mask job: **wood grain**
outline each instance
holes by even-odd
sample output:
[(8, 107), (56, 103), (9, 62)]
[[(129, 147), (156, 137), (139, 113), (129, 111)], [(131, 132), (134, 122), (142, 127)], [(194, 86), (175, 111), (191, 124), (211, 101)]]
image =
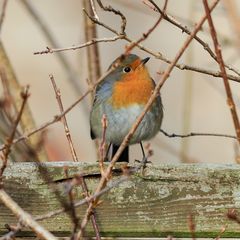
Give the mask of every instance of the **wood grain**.
[[(102, 197), (102, 202), (97, 209), (97, 219), (102, 236), (140, 237), (165, 237), (169, 235), (177, 237), (185, 237), (190, 236), (188, 224), (189, 213), (194, 215), (196, 227), (196, 236), (203, 237), (216, 237), (223, 227), (227, 225), (227, 229), (223, 236), (228, 237), (240, 237), (240, 226), (226, 218), (227, 210), (234, 208), (238, 209), (240, 205), (240, 166), (236, 165), (177, 164), (169, 165), (148, 166), (143, 175), (136, 174)], [(78, 163), (60, 162), (56, 163), (16, 163), (8, 166), (4, 176), (5, 189), (20, 206), (34, 216), (40, 215), (62, 207), (59, 201), (68, 201), (64, 189), (64, 185), (66, 178), (64, 170), (67, 166), (69, 178), (80, 173), (86, 175), (86, 182), (91, 192), (95, 189), (100, 178), (98, 165)], [(65, 213), (40, 222), (57, 236), (69, 236), (72, 224), (69, 214)], [(5, 223), (14, 224), (18, 221), (1, 202), (0, 204), (0, 236), (8, 231), (4, 228)], [(83, 198), (81, 187), (75, 187), (76, 201)], [(35, 236), (27, 227), (19, 234), (23, 236)], [(52, 185), (60, 191), (58, 197), (46, 181), (51, 179)], [(84, 213), (86, 206), (78, 208), (79, 217)], [(89, 235), (94, 234), (90, 223), (87, 230)], [(120, 171), (115, 171), (113, 179), (120, 177)]]

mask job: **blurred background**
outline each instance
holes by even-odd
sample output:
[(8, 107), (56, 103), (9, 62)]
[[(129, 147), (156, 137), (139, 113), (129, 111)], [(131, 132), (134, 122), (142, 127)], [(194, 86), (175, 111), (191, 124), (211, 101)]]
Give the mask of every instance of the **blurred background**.
[[(39, 55), (34, 55), (33, 52), (45, 50), (46, 46), (53, 47), (68, 47), (85, 43), (83, 4), (81, 0), (52, 0), (30, 1), (9, 0), (7, 6), (4, 22), (1, 32), (2, 41), (19, 81), (23, 85), (30, 85), (31, 96), (29, 100), (29, 104), (37, 126), (47, 122), (60, 112), (49, 77), (52, 73), (61, 92), (62, 100), (65, 108), (71, 105), (88, 87), (87, 83), (88, 73), (86, 48), (62, 52), (69, 67), (64, 66), (56, 53)], [(164, 117), (162, 129), (170, 133), (182, 134), (193, 132), (225, 133), (235, 135), (232, 119), (226, 100), (226, 95), (222, 79), (207, 75), (175, 68), (161, 90), (164, 109)], [(150, 141), (154, 154), (150, 161), (157, 163), (190, 162), (226, 163), (235, 163), (239, 153), (237, 141), (233, 139), (214, 137), (169, 138), (159, 133), (156, 138)], [(236, 0), (222, 0), (212, 14), (222, 48), (225, 62), (240, 70), (240, 2)], [(96, 157), (95, 143), (91, 140), (89, 133), (89, 114), (91, 106), (91, 98), (89, 97), (67, 114), (67, 119), (79, 160), (89, 162), (96, 162)], [(158, 17), (157, 13), (153, 11), (140, 0), (107, 0), (102, 2), (120, 10), (127, 18), (126, 34), (132, 39), (136, 40), (154, 24)], [(160, 52), (171, 61), (185, 40), (187, 35), (171, 24), (163, 20), (157, 28), (142, 44), (155, 52)], [(194, 0), (169, 0), (167, 12), (180, 22), (191, 30), (204, 13), (202, 2)], [(51, 161), (71, 160), (70, 152), (64, 131), (63, 125), (59, 122), (48, 128), (45, 144)], [(219, 67), (199, 43), (194, 40), (179, 62), (213, 71), (219, 71)], [(127, 42), (122, 39), (115, 42), (99, 43), (100, 61), (102, 72), (106, 71), (111, 62), (125, 50)], [(120, 18), (112, 13), (105, 12), (97, 6), (97, 12), (101, 21), (111, 26), (116, 30), (120, 29)], [(152, 56), (147, 66), (156, 82), (160, 80), (160, 75), (156, 72), (163, 72), (168, 65)], [(26, 6), (26, 2), (40, 18), (41, 23), (48, 28), (57, 45), (52, 46), (42, 28)], [(207, 21), (198, 35), (214, 50), (208, 26)], [(232, 81), (231, 86), (238, 111), (240, 107), (240, 84)], [(97, 34), (99, 38), (115, 36), (114, 34), (97, 25)], [(141, 148), (137, 145), (131, 148), (131, 159), (141, 159)], [(132, 51), (142, 57), (150, 56), (146, 53), (136, 48)], [(77, 86), (71, 83), (70, 78), (77, 80)], [(156, 0), (157, 4), (162, 7), (164, 1)]]

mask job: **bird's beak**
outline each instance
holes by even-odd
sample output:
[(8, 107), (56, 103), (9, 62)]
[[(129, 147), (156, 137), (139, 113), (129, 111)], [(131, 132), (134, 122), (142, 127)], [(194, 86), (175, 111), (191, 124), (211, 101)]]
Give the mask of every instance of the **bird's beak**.
[(142, 58), (141, 63), (144, 65), (149, 61), (150, 57), (148, 57), (143, 59)]

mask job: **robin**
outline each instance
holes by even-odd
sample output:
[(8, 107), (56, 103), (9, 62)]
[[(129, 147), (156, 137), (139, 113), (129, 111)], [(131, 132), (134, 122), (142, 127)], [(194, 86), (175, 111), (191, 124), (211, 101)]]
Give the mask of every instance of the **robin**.
[[(142, 112), (155, 87), (155, 83), (151, 77), (145, 64), (147, 63), (150, 58), (141, 59), (137, 55), (131, 54), (126, 56), (117, 58), (109, 67), (115, 69), (97, 86), (90, 116), (91, 138), (93, 139), (102, 137), (102, 118), (104, 114), (107, 119), (106, 140), (107, 144), (112, 145), (112, 156), (115, 154), (118, 148), (136, 120)], [(141, 141), (153, 138), (158, 132), (162, 123), (163, 113), (163, 109), (160, 94), (155, 100), (150, 108), (144, 117), (130, 141), (129, 144), (133, 144), (140, 143), (144, 156), (144, 152)], [(127, 146), (117, 161), (129, 162), (129, 147)]]

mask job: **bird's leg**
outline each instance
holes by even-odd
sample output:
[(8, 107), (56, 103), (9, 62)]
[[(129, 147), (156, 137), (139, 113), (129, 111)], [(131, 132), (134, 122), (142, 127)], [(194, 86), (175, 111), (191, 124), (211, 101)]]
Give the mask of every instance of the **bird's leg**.
[(142, 142), (140, 142), (140, 144), (142, 152), (143, 155), (141, 165), (142, 163), (143, 169), (145, 168), (147, 163), (148, 163), (148, 156), (145, 155), (144, 147), (143, 146)]
[(108, 162), (112, 161), (108, 159), (110, 158), (108, 157), (110, 149), (112, 145), (112, 143), (109, 143), (106, 153), (104, 158), (104, 162), (107, 162), (110, 161)]
[(137, 160), (134, 161), (136, 161), (140, 163), (141, 163), (141, 164), (143, 167), (144, 169), (147, 163), (149, 163), (148, 158), (149, 157), (145, 155), (144, 147), (143, 146), (142, 142), (140, 142), (141, 149), (142, 153), (142, 160), (141, 161)]

